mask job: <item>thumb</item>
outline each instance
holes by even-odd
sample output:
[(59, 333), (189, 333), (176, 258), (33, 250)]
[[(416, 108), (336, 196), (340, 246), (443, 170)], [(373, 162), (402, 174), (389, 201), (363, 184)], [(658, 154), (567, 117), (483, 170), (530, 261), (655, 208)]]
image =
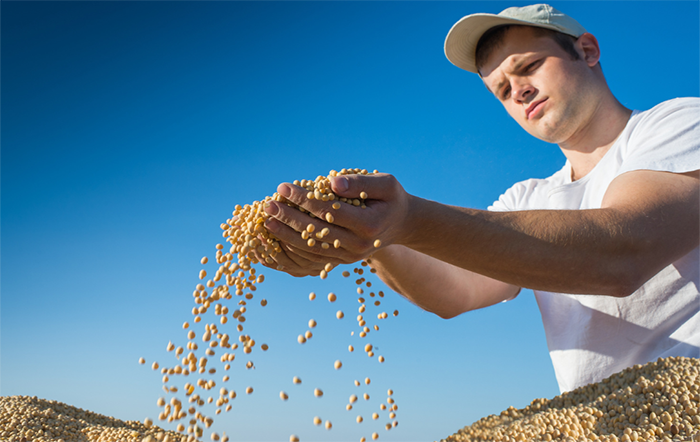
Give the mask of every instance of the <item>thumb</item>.
[(369, 175), (351, 174), (349, 175), (342, 175), (330, 177), (332, 190), (337, 196), (348, 198), (360, 198), (362, 192), (366, 193), (366, 199), (384, 200), (390, 199), (395, 192), (397, 186), (400, 186), (397, 180), (390, 174), (377, 174)]

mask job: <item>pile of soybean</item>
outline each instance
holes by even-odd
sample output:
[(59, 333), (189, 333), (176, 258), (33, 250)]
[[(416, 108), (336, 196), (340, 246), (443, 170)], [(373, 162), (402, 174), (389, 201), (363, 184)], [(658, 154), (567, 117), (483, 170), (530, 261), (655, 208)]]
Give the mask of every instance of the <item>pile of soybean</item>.
[(187, 438), (175, 432), (163, 430), (149, 423), (143, 424), (137, 421), (123, 421), (64, 404), (60, 402), (25, 396), (13, 396), (9, 397), (0, 397), (0, 440), (11, 442), (105, 442), (121, 441), (144, 442), (183, 442)]
[[(598, 383), (588, 385), (549, 400), (537, 399), (523, 409), (508, 408), (498, 416), (493, 415), (486, 417), (448, 437), (443, 442), (505, 441), (603, 441), (607, 442), (658, 441), (669, 442), (700, 441), (700, 359), (670, 357), (640, 366), (631, 367)], [(184, 442), (193, 438), (178, 432), (167, 431), (155, 426), (148, 418), (144, 424), (136, 421), (122, 421), (61, 403), (31, 396), (0, 397), (0, 440), (11, 442), (69, 442), (73, 441), (106, 442), (118, 441), (141, 442)]]
[(596, 383), (587, 385), (548, 400), (537, 399), (523, 409), (508, 408), (498, 416), (490, 415), (446, 438), (442, 442), (511, 441), (592, 441), (615, 442), (648, 441), (685, 441), (700, 442), (700, 359), (680, 357), (671, 357), (640, 365), (635, 365)]
[[(216, 266), (216, 270), (199, 269), (199, 280), (192, 294), (195, 303), (191, 311), (192, 319), (184, 322), (182, 326), (187, 342), (183, 345), (170, 341), (166, 347), (167, 352), (172, 353), (173, 365), (151, 362), (151, 369), (161, 371), (164, 394), (156, 402), (161, 409), (156, 419), (174, 425), (177, 432), (191, 442), (207, 436), (214, 441), (228, 442), (231, 436), (215, 430), (214, 416), (234, 410), (235, 398), (254, 394), (254, 385), (237, 385), (235, 370), (266, 369), (255, 365), (254, 359), (258, 351), (275, 351), (266, 343), (260, 343), (246, 331), (254, 306), (266, 307), (273, 299), (260, 298), (258, 288), (266, 279), (261, 272), (262, 262), (274, 267), (274, 257), (283, 251), (278, 239), (264, 227), (269, 216), (264, 210), (267, 203), (273, 200), (305, 212), (305, 210), (276, 193), (261, 200), (244, 205), (236, 205), (231, 217), (220, 225), (225, 244), (216, 244), (213, 259), (205, 256), (200, 261), (202, 265)], [(319, 176), (313, 180), (293, 181), (295, 185), (306, 189), (308, 199), (328, 202), (322, 217), (309, 213), (312, 221), (298, 233), (311, 250), (343, 247), (339, 239), (334, 237), (334, 214), (345, 205), (353, 206), (353, 210), (364, 210), (371, 201), (371, 196), (363, 192), (356, 198), (342, 198), (332, 192), (330, 177), (356, 174), (367, 175), (378, 173), (356, 168), (330, 171), (329, 176)], [(352, 344), (346, 347), (349, 354), (356, 357), (361, 354), (383, 364), (386, 357), (375, 353), (376, 349), (369, 338), (379, 330), (379, 322), (398, 315), (397, 309), (388, 313), (383, 305), (384, 291), (372, 289), (371, 275), (376, 272), (369, 257), (356, 265), (351, 272), (346, 270), (341, 273), (344, 278), (356, 278), (350, 286), (358, 302), (356, 322), (350, 337), (363, 340), (357, 352)], [(385, 399), (379, 398), (375, 411), (365, 416), (351, 413), (345, 418), (362, 425), (367, 434), (359, 442), (379, 439), (379, 428), (388, 431), (396, 427), (398, 406), (389, 387)], [(293, 338), (300, 345), (309, 345), (319, 318), (304, 319), (309, 328)], [(309, 415), (306, 425), (321, 426), (330, 431), (334, 423), (327, 417)], [(357, 394), (349, 395), (345, 408), (350, 412), (359, 400), (370, 401), (369, 394), (360, 388)], [(355, 388), (368, 386), (371, 381), (369, 373), (352, 381)], [(314, 379), (305, 379), (304, 384), (313, 386), (313, 394), (319, 399), (324, 392), (314, 384)], [(332, 321), (341, 320), (347, 315), (341, 310), (327, 312)], [(318, 276), (325, 280), (335, 266), (328, 262)], [(318, 302), (334, 303), (339, 296), (331, 291)], [(290, 395), (283, 389), (277, 397), (266, 399), (287, 401)], [(302, 384), (302, 379), (290, 373), (289, 384)], [(339, 371), (344, 364), (336, 359), (329, 367)], [(300, 441), (296, 433), (289, 436), (291, 442)], [(318, 297), (313, 292), (308, 295), (309, 302)], [(381, 241), (375, 240), (374, 247), (381, 247)], [(146, 358), (140, 358), (139, 363), (146, 364)], [(213, 407), (213, 413), (205, 412)]]

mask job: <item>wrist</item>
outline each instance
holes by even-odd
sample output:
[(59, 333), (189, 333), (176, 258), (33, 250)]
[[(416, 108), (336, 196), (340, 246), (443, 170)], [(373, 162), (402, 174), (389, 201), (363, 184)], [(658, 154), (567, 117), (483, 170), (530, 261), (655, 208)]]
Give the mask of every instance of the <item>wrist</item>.
[(416, 243), (418, 234), (420, 230), (419, 224), (420, 222), (422, 207), (425, 201), (421, 198), (406, 193), (406, 208), (401, 222), (399, 223), (397, 233), (391, 244), (396, 244), (411, 248)]

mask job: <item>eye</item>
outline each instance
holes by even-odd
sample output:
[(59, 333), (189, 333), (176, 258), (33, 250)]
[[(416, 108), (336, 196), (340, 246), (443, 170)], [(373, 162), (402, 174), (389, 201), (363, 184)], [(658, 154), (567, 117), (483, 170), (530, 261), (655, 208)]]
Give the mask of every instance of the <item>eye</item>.
[(534, 70), (540, 62), (542, 60), (537, 60), (527, 65), (524, 71), (526, 73), (528, 73)]
[(501, 97), (503, 100), (507, 99), (510, 94), (511, 90), (511, 88), (510, 86), (506, 86), (502, 91), (501, 93)]

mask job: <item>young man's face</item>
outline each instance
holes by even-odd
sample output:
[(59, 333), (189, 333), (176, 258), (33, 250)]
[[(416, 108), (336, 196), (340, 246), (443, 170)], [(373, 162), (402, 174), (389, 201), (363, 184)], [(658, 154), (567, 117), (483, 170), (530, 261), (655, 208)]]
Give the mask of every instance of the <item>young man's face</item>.
[[(591, 69), (584, 59), (574, 61), (555, 41), (548, 37), (536, 35), (530, 27), (516, 26), (508, 30), (501, 45), (495, 48), (480, 70), (485, 85), (501, 102), (511, 116), (530, 134), (545, 141), (559, 144), (564, 143), (585, 126), (590, 119), (598, 102), (594, 77)], [(576, 47), (583, 58), (585, 54), (577, 42)]]

